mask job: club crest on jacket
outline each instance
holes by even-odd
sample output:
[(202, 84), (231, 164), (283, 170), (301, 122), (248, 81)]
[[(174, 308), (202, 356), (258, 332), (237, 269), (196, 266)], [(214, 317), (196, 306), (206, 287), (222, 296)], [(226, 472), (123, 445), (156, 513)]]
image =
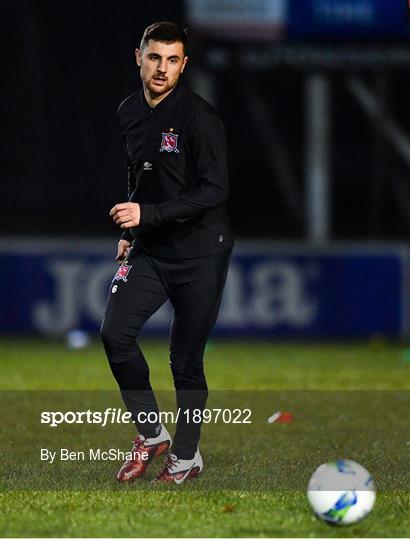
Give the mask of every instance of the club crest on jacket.
[(172, 152), (179, 153), (179, 151), (177, 147), (178, 141), (178, 135), (174, 133), (169, 132), (165, 133), (163, 131), (162, 135), (162, 139), (161, 143), (160, 152), (166, 151), (167, 152)]

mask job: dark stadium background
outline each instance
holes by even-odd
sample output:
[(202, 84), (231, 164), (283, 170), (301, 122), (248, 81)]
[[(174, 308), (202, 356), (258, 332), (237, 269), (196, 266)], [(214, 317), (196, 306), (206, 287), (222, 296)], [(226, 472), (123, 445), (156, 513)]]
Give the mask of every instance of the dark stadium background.
[[(2, 106), (1, 190), (2, 210), (0, 214), (1, 234), (27, 238), (41, 236), (116, 236), (117, 232), (108, 216), (109, 207), (125, 198), (125, 174), (122, 143), (115, 112), (121, 100), (135, 90), (138, 81), (133, 52), (145, 27), (154, 20), (167, 19), (186, 24), (186, 13), (182, 0), (148, 2), (142, 1), (2, 0), (1, 32), (2, 68), (1, 100)], [(185, 78), (189, 81), (206, 63), (207, 51), (222, 44), (233, 60), (221, 69), (206, 69), (215, 90), (216, 105), (227, 126), (231, 179), (230, 211), (236, 236), (241, 238), (306, 239), (304, 160), (305, 123), (304, 106), (304, 77), (308, 71), (321, 70), (314, 66), (284, 64), (253, 70), (243, 67), (240, 56), (247, 43), (221, 42), (191, 30), (189, 35), (191, 63)], [(410, 191), (409, 168), (373, 122), (369, 120), (343, 84), (347, 72), (342, 63), (327, 71), (331, 88), (331, 239), (378, 240), (407, 240), (410, 232)], [(352, 72), (361, 76), (378, 95), (389, 115), (408, 133), (410, 129), (409, 84), (409, 59), (398, 65), (385, 65), (380, 68), (358, 67)], [(279, 187), (275, 171), (269, 168), (268, 144), (276, 144), (276, 150), (287, 158), (294, 181), (288, 201)], [(264, 101), (278, 140), (264, 145), (270, 132), (258, 133), (249, 105), (253, 101), (255, 90)], [(353, 40), (360, 47), (376, 46), (382, 48), (405, 45), (405, 39), (393, 35), (381, 39)], [(331, 49), (337, 44), (337, 40), (315, 38), (308, 43)], [(259, 43), (254, 51), (264, 50)], [(307, 43), (299, 38), (294, 44)]]

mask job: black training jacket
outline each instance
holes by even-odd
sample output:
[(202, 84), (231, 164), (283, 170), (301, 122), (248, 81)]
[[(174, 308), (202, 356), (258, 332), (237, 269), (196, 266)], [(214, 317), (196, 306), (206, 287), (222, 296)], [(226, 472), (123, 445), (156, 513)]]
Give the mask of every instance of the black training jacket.
[(190, 258), (212, 255), (231, 247), (233, 242), (225, 204), (228, 193), (228, 174), (224, 126), (212, 106), (199, 96), (191, 92), (181, 83), (154, 108), (150, 108), (141, 89), (122, 101), (118, 111), (123, 137), (127, 149), (128, 171), (128, 200), (141, 204), (141, 217), (140, 226), (125, 231), (122, 237), (139, 245), (154, 256), (170, 258)]

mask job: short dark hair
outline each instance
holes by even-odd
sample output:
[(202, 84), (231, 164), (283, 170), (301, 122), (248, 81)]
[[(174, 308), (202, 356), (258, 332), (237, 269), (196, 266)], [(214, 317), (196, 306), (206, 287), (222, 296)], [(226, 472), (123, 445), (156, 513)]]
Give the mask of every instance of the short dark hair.
[(182, 28), (180, 25), (169, 21), (160, 21), (152, 24), (146, 28), (142, 37), (140, 46), (141, 50), (147, 45), (150, 39), (157, 41), (168, 43), (181, 42), (184, 50), (184, 56), (186, 53), (187, 33), (187, 29)]

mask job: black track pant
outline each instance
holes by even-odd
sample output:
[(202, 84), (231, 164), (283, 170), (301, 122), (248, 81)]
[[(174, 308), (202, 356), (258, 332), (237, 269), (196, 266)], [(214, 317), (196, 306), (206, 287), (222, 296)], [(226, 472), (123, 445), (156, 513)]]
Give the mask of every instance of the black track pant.
[(149, 368), (136, 339), (145, 322), (169, 298), (175, 310), (170, 334), (170, 364), (177, 396), (177, 406), (180, 411), (172, 451), (181, 459), (193, 459), (200, 436), (200, 423), (192, 423), (192, 410), (205, 408), (208, 392), (203, 366), (203, 356), (208, 337), (216, 321), (227, 273), (231, 249), (211, 256), (189, 259), (162, 259), (150, 256), (139, 249), (132, 248), (126, 268), (111, 283), (105, 315), (101, 329), (101, 336), (111, 368), (120, 388), (125, 405), (130, 412), (140, 433), (146, 437), (155, 437), (158, 431), (158, 422), (137, 422), (138, 413), (158, 412), (158, 407), (149, 381)]

